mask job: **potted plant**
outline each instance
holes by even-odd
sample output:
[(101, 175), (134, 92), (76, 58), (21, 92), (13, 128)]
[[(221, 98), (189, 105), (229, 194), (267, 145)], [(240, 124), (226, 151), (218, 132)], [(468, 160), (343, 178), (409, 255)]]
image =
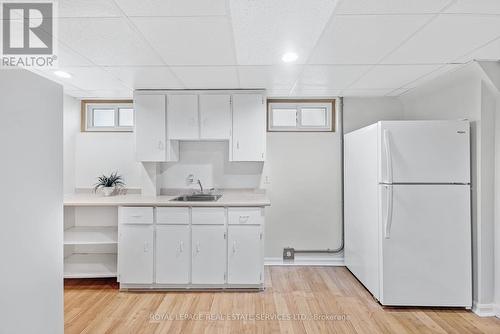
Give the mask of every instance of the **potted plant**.
[(124, 186), (125, 184), (122, 176), (117, 174), (117, 172), (113, 172), (110, 176), (103, 175), (98, 177), (98, 181), (95, 185), (94, 188), (94, 192), (96, 192), (100, 189), (104, 195), (105, 196), (111, 196), (115, 190), (116, 189)]

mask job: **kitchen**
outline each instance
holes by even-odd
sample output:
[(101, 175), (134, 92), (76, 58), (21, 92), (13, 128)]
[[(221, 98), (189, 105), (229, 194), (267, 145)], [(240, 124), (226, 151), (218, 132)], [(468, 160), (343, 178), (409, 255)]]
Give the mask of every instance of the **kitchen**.
[[(495, 332), (500, 326), (498, 318), (498, 205), (497, 144), (499, 93), (498, 32), (500, 8), (491, 1), (404, 1), (318, 1), (314, 7), (304, 1), (264, 4), (252, 1), (169, 2), (149, 1), (143, 6), (124, 0), (85, 3), (67, 0), (58, 2), (55, 24), (58, 68), (1, 69), (2, 151), (6, 162), (2, 167), (7, 190), (2, 194), (5, 230), (1, 243), (7, 269), (0, 309), (0, 333), (161, 332), (238, 331), (283, 332), (412, 332), (424, 325), (444, 331)], [(462, 185), (469, 197), (435, 206), (442, 220), (417, 219), (426, 213), (425, 196), (409, 205), (406, 217), (398, 203), (399, 185), (413, 182)], [(365, 269), (351, 261), (371, 244), (368, 233), (374, 225), (358, 229), (356, 214), (365, 214), (369, 221), (386, 225), (375, 240), (382, 245), (398, 240), (398, 226), (409, 224), (403, 231), (412, 235), (399, 251), (394, 270), (384, 271), (392, 257), (378, 254), (378, 246), (369, 250)], [(369, 167), (364, 157), (352, 164), (349, 138), (370, 126), (389, 127), (387, 139), (382, 131), (372, 144), (381, 143), (371, 153), (386, 158), (391, 151), (390, 163)], [(447, 137), (443, 129), (428, 137), (418, 121), (462, 122), (450, 138), (471, 138), (459, 146), (463, 155), (451, 156), (456, 146), (438, 149)], [(353, 191), (351, 174), (360, 171), (357, 181), (391, 164), (393, 180), (384, 174), (374, 182), (394, 195), (391, 211), (385, 196), (367, 198), (373, 192), (366, 182)], [(403, 274), (392, 285), (437, 299), (417, 301), (398, 291), (396, 304), (371, 285), (384, 286), (391, 272)], [(436, 179), (399, 180), (409, 161), (421, 171), (430, 167)], [(404, 142), (390, 123), (416, 124), (411, 143), (431, 143), (401, 148)], [(21, 311), (28, 303), (43, 311), (27, 324)], [(453, 287), (452, 296), (460, 295), (460, 303), (438, 300), (446, 286)], [(438, 275), (438, 270), (460, 262), (452, 278)], [(384, 275), (365, 276), (378, 263)], [(193, 319), (199, 313), (217, 320)], [(459, 225), (445, 225), (451, 216)], [(437, 203), (448, 195), (440, 194), (432, 202)], [(393, 213), (391, 225), (385, 210)], [(460, 168), (461, 177), (450, 178)]]

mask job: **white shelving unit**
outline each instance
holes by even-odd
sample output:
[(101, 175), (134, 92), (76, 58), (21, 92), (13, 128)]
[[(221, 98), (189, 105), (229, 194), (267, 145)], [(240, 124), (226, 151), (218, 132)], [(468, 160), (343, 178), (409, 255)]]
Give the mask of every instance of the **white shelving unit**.
[(64, 254), (64, 278), (94, 278), (117, 277), (117, 250), (118, 238), (117, 209), (112, 207), (100, 208), (65, 207)]
[(110, 244), (117, 244), (117, 227), (72, 227), (64, 231), (64, 245), (87, 245)]
[(73, 254), (64, 259), (64, 278), (92, 278), (115, 277), (117, 276), (117, 258), (116, 254), (102, 253), (95, 253), (91, 254)]

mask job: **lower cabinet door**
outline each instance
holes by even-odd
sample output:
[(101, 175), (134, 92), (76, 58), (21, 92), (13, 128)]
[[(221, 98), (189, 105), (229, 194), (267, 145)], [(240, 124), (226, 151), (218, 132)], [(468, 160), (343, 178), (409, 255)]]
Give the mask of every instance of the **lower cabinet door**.
[(226, 250), (225, 225), (192, 225), (192, 284), (225, 284), (226, 259)]
[(156, 269), (156, 283), (163, 284), (189, 284), (190, 258), (190, 226), (186, 225), (158, 225), (156, 232), (156, 255), (155, 259)]
[(154, 231), (152, 225), (119, 225), (119, 247), (118, 251), (119, 271), (119, 277), (120, 283), (131, 284), (149, 284), (153, 283), (153, 237)]
[(262, 280), (262, 253), (261, 226), (234, 225), (228, 227), (228, 284), (259, 284)]

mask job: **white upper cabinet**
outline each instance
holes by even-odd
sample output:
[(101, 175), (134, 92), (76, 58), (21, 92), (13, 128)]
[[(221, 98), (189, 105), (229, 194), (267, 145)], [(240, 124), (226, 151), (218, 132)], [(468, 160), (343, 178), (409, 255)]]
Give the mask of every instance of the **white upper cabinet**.
[(172, 140), (198, 140), (199, 138), (198, 100), (198, 95), (190, 94), (180, 94), (176, 95), (167, 95), (167, 120), (168, 138)]
[(178, 144), (167, 140), (166, 107), (166, 96), (162, 94), (155, 95), (143, 94), (136, 94), (134, 98), (136, 143), (136, 157), (137, 161), (153, 162), (174, 161), (178, 161)]
[(233, 120), (232, 143), (232, 152), (231, 161), (264, 161), (266, 152), (266, 112), (265, 99), (262, 94), (233, 94)]
[(200, 118), (200, 139), (205, 140), (226, 140), (230, 138), (231, 126), (231, 95), (216, 95), (208, 94), (199, 96)]
[(134, 103), (136, 122), (136, 156), (138, 161), (166, 161), (166, 130), (165, 107), (165, 95), (136, 95), (134, 99)]

